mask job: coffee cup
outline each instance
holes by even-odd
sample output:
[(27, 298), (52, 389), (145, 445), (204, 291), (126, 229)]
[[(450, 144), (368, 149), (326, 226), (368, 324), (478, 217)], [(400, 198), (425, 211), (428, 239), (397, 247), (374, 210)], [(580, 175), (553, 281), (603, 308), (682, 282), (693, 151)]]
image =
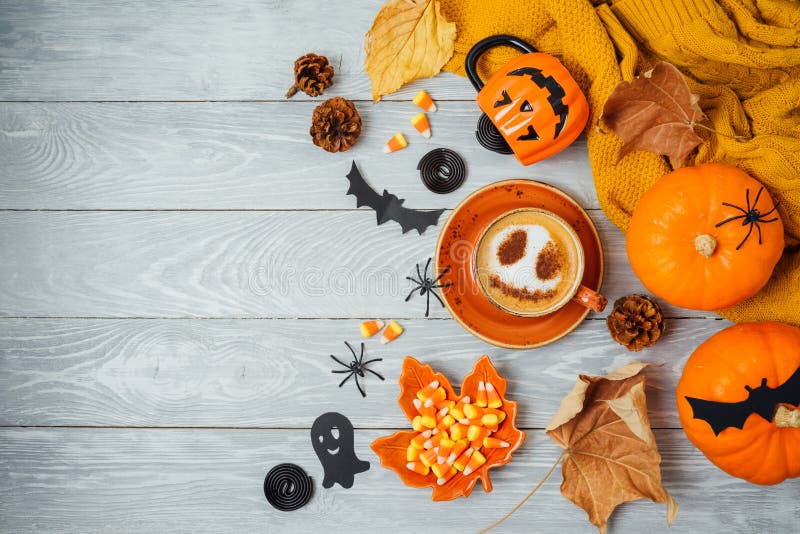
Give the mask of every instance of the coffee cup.
[(555, 312), (572, 301), (598, 312), (604, 310), (607, 300), (602, 295), (581, 284), (585, 266), (584, 250), (577, 232), (565, 220), (553, 213), (539, 208), (521, 208), (504, 213), (489, 224), (478, 239), (473, 268), (481, 290), (490, 302), (509, 314), (525, 317), (541, 317)]

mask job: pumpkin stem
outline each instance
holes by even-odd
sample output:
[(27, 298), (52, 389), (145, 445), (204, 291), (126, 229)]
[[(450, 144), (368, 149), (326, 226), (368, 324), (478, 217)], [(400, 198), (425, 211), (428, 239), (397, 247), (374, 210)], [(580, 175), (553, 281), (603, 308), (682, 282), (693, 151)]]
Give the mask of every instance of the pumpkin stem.
[(800, 428), (800, 408), (792, 410), (782, 405), (778, 407), (773, 420), (775, 424), (778, 428)]
[(710, 258), (717, 246), (717, 240), (712, 236), (708, 234), (701, 234), (696, 237), (694, 242), (696, 251), (702, 255), (706, 258)]

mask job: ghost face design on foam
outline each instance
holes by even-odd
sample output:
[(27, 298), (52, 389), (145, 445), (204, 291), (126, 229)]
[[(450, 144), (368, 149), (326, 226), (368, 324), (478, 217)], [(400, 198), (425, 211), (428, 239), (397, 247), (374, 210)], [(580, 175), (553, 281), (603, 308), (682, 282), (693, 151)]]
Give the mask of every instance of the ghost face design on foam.
[[(538, 225), (511, 225), (495, 236), (490, 245), (493, 252), (492, 259), (489, 269), (507, 286), (523, 290), (529, 293), (546, 293), (555, 289), (562, 280), (561, 272), (549, 273), (542, 273), (541, 269), (537, 269), (537, 261), (541, 252), (547, 247), (557, 246), (546, 228)], [(547, 278), (541, 278), (538, 274), (543, 274)]]
[(329, 488), (338, 483), (345, 488), (352, 488), (355, 474), (368, 470), (370, 466), (369, 462), (363, 461), (357, 458), (354, 451), (354, 432), (352, 424), (344, 415), (334, 412), (329, 412), (318, 417), (314, 422), (310, 432), (312, 445), (324, 469), (323, 488)]

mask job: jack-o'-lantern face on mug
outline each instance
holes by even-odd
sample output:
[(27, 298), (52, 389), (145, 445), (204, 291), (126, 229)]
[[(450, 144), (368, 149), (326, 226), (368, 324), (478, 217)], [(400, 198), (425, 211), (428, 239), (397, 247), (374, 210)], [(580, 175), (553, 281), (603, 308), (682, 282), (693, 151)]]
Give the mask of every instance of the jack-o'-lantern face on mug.
[[(539, 161), (564, 149), (578, 137), (588, 121), (589, 111), (586, 99), (575, 81), (566, 69), (555, 57), (543, 53), (533, 52), (531, 46), (510, 36), (497, 36), (480, 42), (474, 46), (467, 59), (467, 72), (472, 82), (479, 90), (477, 101), (480, 107), (496, 127), (520, 162), (525, 165)], [(485, 85), (478, 79), (475, 64), (479, 55), (490, 47), (498, 45), (509, 45), (529, 53), (518, 56), (494, 73)]]

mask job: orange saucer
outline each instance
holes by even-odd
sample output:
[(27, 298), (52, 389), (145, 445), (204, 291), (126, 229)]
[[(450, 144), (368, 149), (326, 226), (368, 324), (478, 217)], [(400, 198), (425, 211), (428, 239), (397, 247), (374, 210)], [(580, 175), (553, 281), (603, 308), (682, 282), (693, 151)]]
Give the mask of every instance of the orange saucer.
[(584, 248), (585, 266), (582, 284), (596, 291), (600, 290), (603, 273), (603, 256), (601, 243), (596, 228), (586, 212), (570, 197), (552, 186), (531, 180), (513, 179), (494, 183), (474, 192), (457, 206), (441, 229), (437, 243), (435, 263), (437, 275), (450, 265), (450, 269), (438, 283), (452, 282), (452, 286), (442, 292), (445, 304), (452, 317), (468, 331), (480, 339), (496, 346), (515, 349), (528, 349), (545, 345), (561, 338), (576, 328), (590, 311), (576, 302), (570, 302), (559, 310), (543, 317), (530, 318), (514, 316), (499, 309), (488, 300), (481, 290), (473, 268), (477, 242), (483, 230), (500, 215), (518, 208), (535, 207), (550, 211), (567, 221), (576, 231)]

